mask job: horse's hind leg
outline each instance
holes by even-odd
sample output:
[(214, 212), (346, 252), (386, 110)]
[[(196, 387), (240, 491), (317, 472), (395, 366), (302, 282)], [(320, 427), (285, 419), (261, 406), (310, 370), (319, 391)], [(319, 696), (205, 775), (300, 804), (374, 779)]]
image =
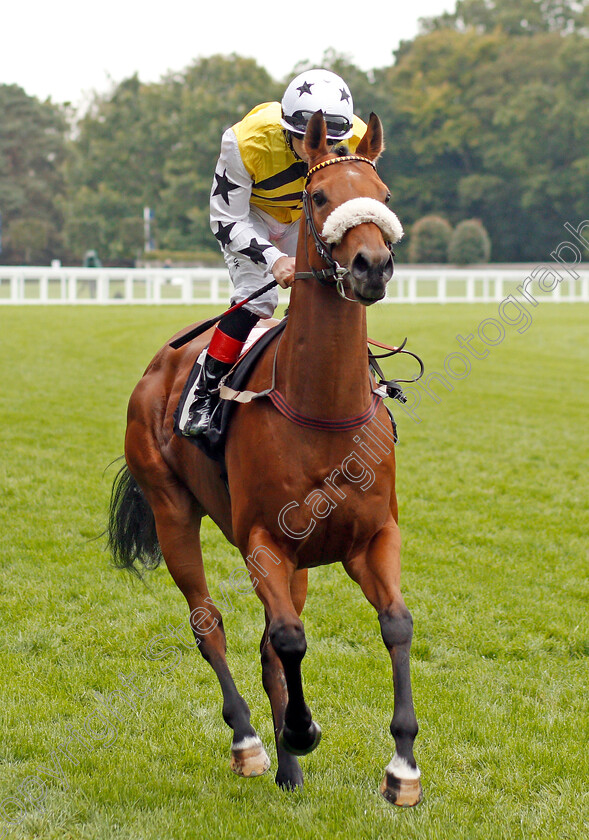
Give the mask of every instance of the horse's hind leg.
[(193, 497), (180, 485), (168, 486), (160, 492), (151, 487), (147, 492), (149, 502), (154, 514), (160, 547), (170, 573), (187, 600), (190, 611), (190, 624), (202, 655), (215, 671), (221, 687), (223, 698), (223, 719), (233, 731), (231, 770), (243, 776), (257, 776), (265, 772), (271, 764), (262, 744), (250, 722), (250, 711), (246, 702), (237, 690), (226, 660), (226, 641), (221, 614), (211, 600), (206, 582), (200, 544), (200, 528), (202, 512)]
[(393, 674), (394, 696), (394, 711), (390, 729), (395, 741), (396, 751), (387, 768), (380, 791), (387, 800), (397, 805), (410, 806), (418, 804), (422, 798), (420, 775), (413, 753), (413, 744), (418, 731), (418, 726), (413, 707), (409, 662), (409, 655), (412, 636), (412, 618), (405, 604), (400, 591), (400, 534), (396, 523), (392, 522), (383, 528), (373, 539), (365, 555), (345, 564), (346, 571), (361, 587), (366, 597), (377, 611), (383, 640), (391, 657)]
[[(263, 685), (271, 704), (274, 726), (278, 763), (278, 768), (275, 779), (279, 786), (286, 789), (292, 789), (303, 786), (303, 775), (297, 757), (285, 750), (280, 738), (284, 725), (285, 712), (288, 700), (284, 669), (280, 660), (269, 639), (269, 619), (266, 613), (266, 627), (260, 644)], [(302, 611), (306, 599), (308, 574), (306, 569), (295, 573), (291, 587), (291, 595), (294, 607), (299, 616)]]

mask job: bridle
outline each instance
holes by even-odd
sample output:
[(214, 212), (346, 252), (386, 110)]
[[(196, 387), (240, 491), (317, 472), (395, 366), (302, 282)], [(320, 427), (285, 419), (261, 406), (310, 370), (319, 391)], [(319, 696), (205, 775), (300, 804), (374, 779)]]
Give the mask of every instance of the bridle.
[[(373, 419), (384, 396), (406, 402), (400, 382), (416, 382), (423, 375), (424, 369), (422, 361), (417, 355), (404, 349), (407, 339), (398, 347), (392, 347), (369, 339), (368, 343), (388, 351), (380, 355), (368, 350), (369, 363), (377, 380), (378, 389), (371, 388), (372, 394), (370, 407), (360, 414), (340, 420), (327, 420), (303, 415), (290, 405), (284, 396), (276, 387), (278, 351), (284, 332), (281, 332), (275, 347), (271, 387), (259, 392), (235, 390), (224, 383), (231, 371), (221, 381), (220, 393), (221, 399), (246, 403), (261, 397), (268, 397), (279, 412), (296, 425), (333, 432), (349, 431), (359, 428)], [(347, 301), (358, 303), (357, 299), (348, 297), (345, 292), (344, 279), (350, 273), (348, 269), (341, 267), (333, 257), (331, 244), (320, 235), (316, 227), (311, 207), (308, 186), (312, 176), (317, 171), (331, 165), (348, 162), (364, 162), (376, 169), (374, 162), (360, 155), (348, 155), (323, 161), (308, 171), (303, 192), (303, 207), (307, 232), (311, 234), (318, 254), (328, 267), (324, 269), (311, 268), (309, 272), (295, 272), (295, 279), (314, 279), (323, 285), (336, 289), (339, 295)], [(413, 356), (420, 365), (420, 373), (412, 380), (386, 380), (377, 360), (397, 354), (407, 354)], [(308, 264), (308, 238), (308, 234), (304, 239)], [(391, 418), (396, 443), (396, 426), (391, 413)], [(392, 256), (392, 242), (388, 240), (387, 244)], [(261, 294), (268, 287), (264, 287), (255, 294)], [(268, 286), (275, 286), (275, 281)]]
[[(324, 240), (317, 230), (311, 207), (311, 199), (308, 187), (314, 173), (328, 166), (348, 162), (361, 162), (369, 164), (376, 171), (376, 166), (372, 160), (358, 155), (346, 155), (324, 161), (311, 168), (307, 174), (303, 194), (303, 209), (307, 232), (311, 234), (318, 254), (328, 267), (320, 270), (312, 267), (309, 272), (295, 272), (295, 279), (309, 279), (313, 278), (323, 285), (334, 288), (343, 299), (357, 304), (357, 299), (348, 297), (344, 285), (344, 280), (350, 273), (349, 269), (342, 267), (332, 255), (332, 245)], [(399, 347), (392, 347), (369, 339), (370, 343), (388, 351), (379, 355), (369, 351), (370, 363), (379, 380), (378, 384), (386, 389), (387, 395), (402, 402), (406, 402), (400, 383), (411, 383), (420, 379), (425, 371), (422, 360), (414, 353), (405, 349), (406, 338)], [(377, 360), (397, 354), (410, 355), (417, 360), (420, 366), (420, 371), (414, 379), (394, 380), (386, 380)], [(386, 243), (392, 257), (394, 257), (393, 244), (389, 239)], [(305, 236), (305, 249), (308, 263), (308, 236)]]
[[(349, 269), (341, 266), (332, 255), (332, 246), (322, 238), (317, 229), (313, 215), (311, 204), (311, 198), (308, 188), (311, 179), (314, 173), (329, 166), (341, 163), (349, 163), (358, 162), (367, 163), (376, 171), (375, 163), (368, 158), (358, 155), (344, 155), (321, 162), (308, 171), (302, 195), (303, 212), (307, 231), (312, 236), (318, 256), (328, 265), (326, 269), (318, 269), (311, 267), (310, 272), (297, 272), (294, 280), (313, 278), (323, 285), (334, 288), (342, 298), (350, 302), (359, 303), (356, 299), (347, 296), (344, 284), (345, 278), (350, 275)], [(305, 249), (308, 262), (308, 235), (305, 239)], [(386, 243), (393, 257), (394, 254), (391, 241)]]

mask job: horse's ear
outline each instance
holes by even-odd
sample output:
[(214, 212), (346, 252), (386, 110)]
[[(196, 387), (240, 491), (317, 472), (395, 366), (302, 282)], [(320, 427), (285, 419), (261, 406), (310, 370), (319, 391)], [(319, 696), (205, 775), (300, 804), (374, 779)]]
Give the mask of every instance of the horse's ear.
[(315, 159), (329, 155), (329, 148), (327, 144), (327, 133), (325, 121), (321, 109), (313, 114), (307, 125), (304, 141), (304, 147), (309, 159), (310, 165)]
[(372, 111), (369, 119), (367, 129), (356, 150), (356, 153), (373, 161), (376, 161), (384, 149), (384, 145), (382, 124), (378, 116)]

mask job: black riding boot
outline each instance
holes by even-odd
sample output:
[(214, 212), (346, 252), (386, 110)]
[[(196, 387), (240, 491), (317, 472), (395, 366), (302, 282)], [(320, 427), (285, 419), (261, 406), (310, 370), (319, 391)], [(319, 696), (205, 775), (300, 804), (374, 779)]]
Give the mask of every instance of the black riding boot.
[(233, 364), (220, 361), (207, 354), (197, 380), (196, 397), (189, 410), (188, 419), (182, 431), (184, 436), (197, 437), (204, 434), (208, 429), (212, 413), (218, 402), (218, 396), (217, 391), (220, 379), (230, 370)]

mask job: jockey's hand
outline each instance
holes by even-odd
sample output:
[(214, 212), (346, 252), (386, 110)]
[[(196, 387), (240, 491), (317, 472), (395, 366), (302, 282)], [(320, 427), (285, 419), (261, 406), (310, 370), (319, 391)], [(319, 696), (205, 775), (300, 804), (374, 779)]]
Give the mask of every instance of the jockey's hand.
[(293, 257), (284, 256), (277, 259), (272, 268), (272, 273), (277, 282), (281, 287), (286, 289), (294, 283), (295, 265), (295, 258)]

